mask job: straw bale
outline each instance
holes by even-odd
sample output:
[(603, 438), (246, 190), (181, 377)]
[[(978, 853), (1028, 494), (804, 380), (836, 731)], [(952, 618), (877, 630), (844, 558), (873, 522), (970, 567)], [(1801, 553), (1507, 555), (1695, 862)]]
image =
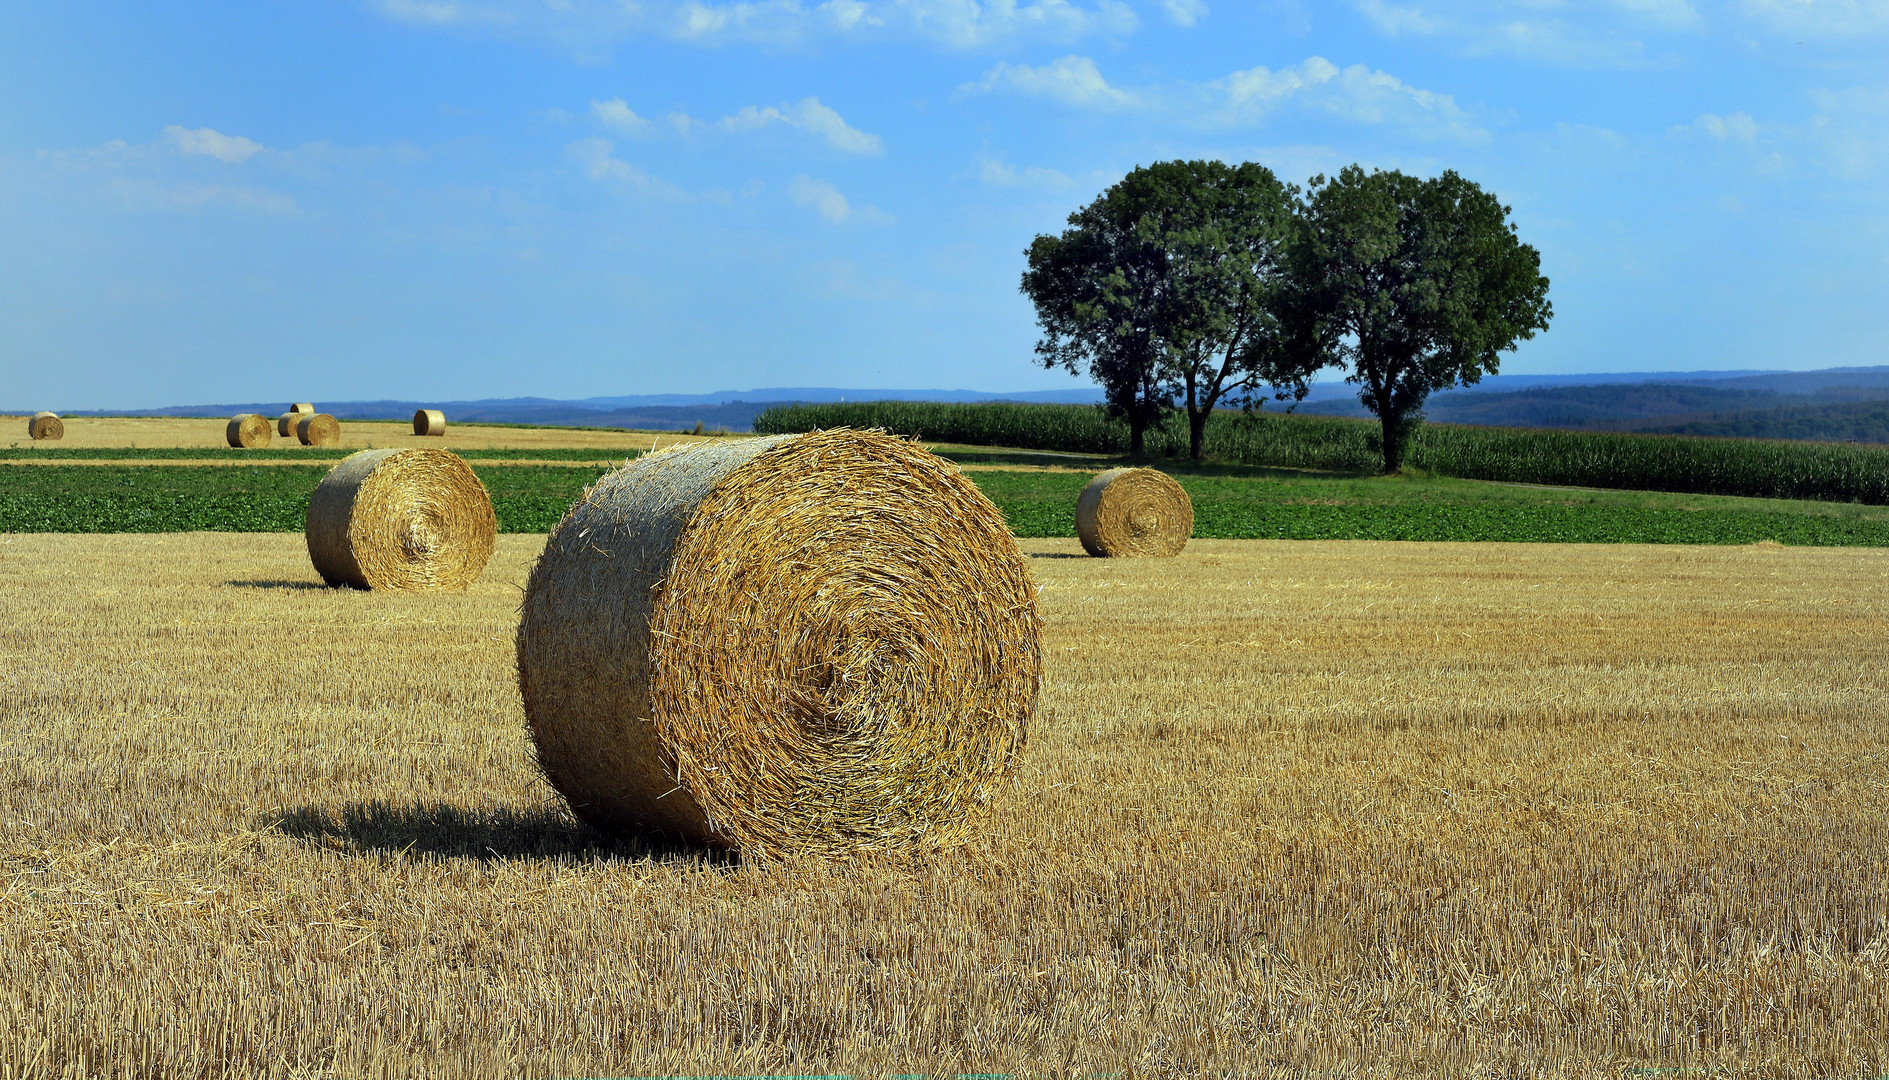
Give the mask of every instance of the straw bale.
[(446, 427), (446, 420), (442, 411), (434, 409), (422, 409), (415, 412), (413, 419), (413, 431), (416, 436), (444, 436)]
[(276, 423), (276, 431), (279, 436), (290, 439), (297, 438), (296, 425), (303, 415), (292, 411), (280, 414)]
[(1075, 515), (1078, 536), (1084, 548), (1095, 557), (1165, 557), (1180, 554), (1193, 530), (1193, 512), (1189, 496), (1175, 480), (1160, 471), (1146, 468), (1119, 468), (1103, 472), (1092, 480), (1079, 496)]
[(296, 432), (298, 440), (302, 445), (323, 446), (338, 445), (340, 437), (340, 427), (338, 421), (331, 415), (323, 413), (302, 416), (296, 423)]
[(290, 409), (291, 412), (300, 415), (312, 415), (316, 413), (315, 406), (311, 403), (293, 403)]
[(270, 443), (272, 435), (271, 426), (267, 418), (257, 414), (240, 414), (231, 418), (226, 428), (226, 440), (231, 447), (240, 448), (258, 448), (267, 447)]
[(480, 480), (460, 457), (444, 449), (369, 449), (348, 456), (327, 474), (311, 499), (304, 532), (313, 566), (329, 584), (368, 589), (464, 588), (476, 580), (491, 556), (496, 542), (496, 524), (491, 501)]
[(1028, 564), (996, 507), (950, 463), (885, 433), (840, 431), (702, 443), (639, 458), (594, 484), (554, 530), (527, 584), (517, 642), (520, 687), (539, 765), (581, 819), (606, 830), (656, 833), (752, 853), (799, 851), (830, 855), (932, 848), (964, 839), (978, 810), (1013, 769), (1037, 704), (1043, 662), (1035, 590)]
[(63, 438), (63, 422), (59, 416), (49, 411), (41, 411), (33, 415), (29, 421), (29, 435), (32, 440), (58, 440)]

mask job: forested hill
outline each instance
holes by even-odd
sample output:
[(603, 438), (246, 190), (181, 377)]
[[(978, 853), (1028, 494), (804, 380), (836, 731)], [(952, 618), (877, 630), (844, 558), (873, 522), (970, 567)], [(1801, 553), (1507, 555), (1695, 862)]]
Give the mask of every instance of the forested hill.
[(1642, 432), (1707, 436), (1889, 444), (1889, 401), (1864, 402), (1743, 411), (1647, 425), (1634, 429)]
[[(1425, 411), (1429, 421), (1493, 426), (1879, 443), (1889, 443), (1889, 370), (1862, 368), (1711, 380), (1550, 386), (1507, 392), (1465, 389), (1433, 395)], [(1362, 417), (1369, 415), (1355, 398), (1305, 402), (1298, 411), (1317, 414)]]

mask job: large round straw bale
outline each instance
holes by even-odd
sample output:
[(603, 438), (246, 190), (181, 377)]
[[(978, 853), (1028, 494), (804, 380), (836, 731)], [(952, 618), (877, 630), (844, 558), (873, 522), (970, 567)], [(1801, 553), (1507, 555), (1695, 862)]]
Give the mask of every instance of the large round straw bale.
[(1113, 557), (1166, 557), (1181, 553), (1194, 527), (1190, 496), (1173, 478), (1157, 470), (1145, 468), (1120, 468), (1102, 472), (1085, 487), (1078, 500), (1075, 516), (1078, 536), (1083, 546), (1091, 555)]
[(437, 449), (371, 449), (348, 456), (327, 474), (313, 495), (306, 517), (305, 536), (313, 566), (329, 584), (369, 589), (463, 588), (477, 579), (495, 548), (496, 524), (491, 501), (480, 480), (459, 456)]
[(331, 415), (323, 413), (302, 416), (296, 423), (296, 432), (298, 440), (302, 445), (323, 446), (338, 445), (340, 437), (340, 427), (338, 421)]
[(434, 409), (422, 409), (415, 412), (413, 419), (413, 431), (416, 436), (444, 436), (446, 428), (446, 420), (442, 411)]
[(804, 851), (828, 854), (930, 848), (964, 838), (972, 816), (1011, 771), (1037, 703), (1042, 666), (1041, 625), (1029, 566), (996, 507), (952, 465), (894, 436), (844, 430), (700, 443), (637, 459), (596, 483), (554, 529), (526, 587), (516, 648), (527, 725), (543, 772), (581, 819), (608, 830), (656, 833), (752, 853)]
[(276, 428), (277, 434), (285, 438), (296, 438), (296, 425), (304, 414), (297, 413), (292, 411), (281, 414), (276, 421)]
[(242, 448), (258, 448), (267, 447), (270, 443), (272, 435), (271, 426), (267, 418), (257, 414), (239, 414), (231, 419), (226, 428), (226, 440), (231, 447)]
[(316, 413), (315, 406), (311, 403), (294, 403), (291, 407), (290, 411), (300, 415), (312, 415)]
[(29, 435), (32, 440), (58, 440), (63, 438), (63, 422), (59, 416), (49, 411), (42, 411), (34, 414), (29, 421)]

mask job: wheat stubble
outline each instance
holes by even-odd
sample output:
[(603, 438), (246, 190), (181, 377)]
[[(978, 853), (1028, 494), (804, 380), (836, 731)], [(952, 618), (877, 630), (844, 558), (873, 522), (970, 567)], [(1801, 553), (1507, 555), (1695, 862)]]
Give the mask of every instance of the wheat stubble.
[(736, 864), (608, 842), (575, 826), (532, 770), (510, 665), (518, 592), (541, 538), (504, 535), (483, 579), (464, 594), (366, 593), (317, 589), (298, 536), (0, 537), (0, 1058), (21, 1075), (501, 1077), (681, 1072), (1071, 1072), (1401, 1075), (1497, 1070), (1549, 1076), (1735, 1064), (1771, 1076), (1889, 1072), (1889, 910), (1885, 712), (1889, 554), (1865, 550), (1194, 542), (1176, 560), (1091, 560), (1071, 541), (1029, 541), (1047, 625), (1044, 708), (1016, 786), (995, 802), (984, 837), (930, 862)]

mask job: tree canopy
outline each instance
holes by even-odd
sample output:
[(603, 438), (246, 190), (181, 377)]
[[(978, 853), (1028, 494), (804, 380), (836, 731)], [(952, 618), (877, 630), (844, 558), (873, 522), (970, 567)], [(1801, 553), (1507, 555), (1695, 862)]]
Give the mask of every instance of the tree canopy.
[(1288, 254), (1294, 231), (1294, 192), (1262, 165), (1172, 160), (1136, 169), (1068, 219), (1070, 227), (1059, 236), (1039, 234), (1028, 250), (1022, 290), (1032, 300), (1043, 335), (1035, 350), (1041, 363), (1092, 377), (1105, 389), (1110, 413), (1128, 420), (1133, 453), (1142, 454), (1146, 429), (1181, 402), (1190, 420), (1190, 455), (1201, 458), (1206, 420), (1216, 405), (1245, 403), (1274, 383), (1304, 385), (1287, 342)]
[(1366, 172), (1353, 165), (1332, 178), (1314, 177), (1301, 207), (1301, 228), (1292, 257), (1293, 317), (1307, 348), (1296, 357), (1305, 372), (1336, 364), (1360, 387), (1360, 399), (1381, 421), (1385, 472), (1398, 470), (1404, 445), (1432, 390), (1472, 384), (1497, 371), (1499, 355), (1548, 326), (1552, 311), (1537, 249), (1520, 242), (1505, 207), (1491, 194), (1451, 170), (1427, 181), (1395, 171)]

